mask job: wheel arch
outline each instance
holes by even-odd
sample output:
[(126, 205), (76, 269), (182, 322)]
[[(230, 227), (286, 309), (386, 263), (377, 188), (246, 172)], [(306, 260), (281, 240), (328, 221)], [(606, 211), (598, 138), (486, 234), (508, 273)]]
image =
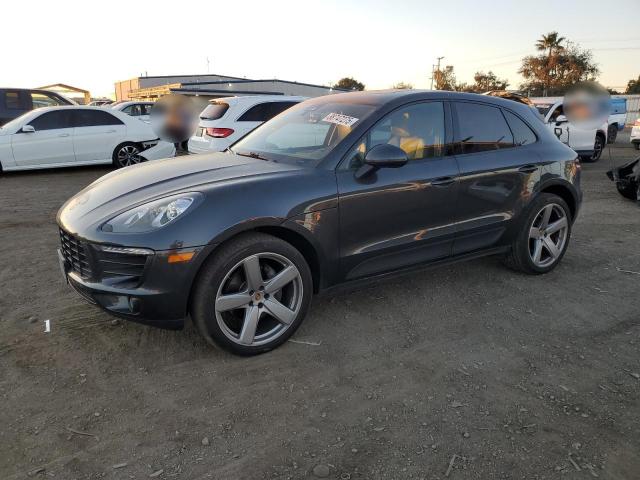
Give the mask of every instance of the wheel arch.
[(571, 215), (572, 220), (575, 220), (578, 206), (578, 202), (576, 196), (569, 186), (561, 183), (552, 183), (544, 185), (540, 190), (539, 193), (549, 193), (557, 195), (565, 201), (569, 207)]
[(264, 221), (254, 223), (250, 225), (245, 225), (245, 228), (232, 228), (226, 231), (224, 235), (218, 237), (214, 240), (215, 246), (200, 263), (197, 270), (192, 278), (187, 303), (187, 311), (191, 308), (194, 286), (203, 268), (207, 261), (219, 252), (221, 247), (232, 241), (240, 236), (248, 233), (257, 232), (268, 234), (287, 242), (299, 251), (303, 256), (307, 262), (311, 271), (313, 284), (313, 290), (315, 294), (320, 291), (323, 279), (321, 268), (321, 262), (317, 250), (310, 239), (306, 238), (303, 234), (285, 226), (273, 219), (264, 219)]

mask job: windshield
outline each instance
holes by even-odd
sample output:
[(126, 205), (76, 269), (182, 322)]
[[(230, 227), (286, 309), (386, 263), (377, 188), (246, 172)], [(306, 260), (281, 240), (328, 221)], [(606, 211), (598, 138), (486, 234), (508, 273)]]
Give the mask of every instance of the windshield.
[(553, 104), (535, 104), (535, 106), (539, 113), (544, 117), (546, 116)]
[(333, 102), (327, 97), (320, 99), (303, 102), (287, 110), (266, 123), (232, 146), (231, 150), (236, 154), (269, 160), (300, 164), (314, 164), (327, 156), (352, 130), (360, 122), (373, 112), (376, 107), (371, 105)]
[(0, 128), (4, 129), (9, 130), (16, 128), (23, 120), (25, 116), (30, 115), (33, 111), (29, 111), (12, 120), (6, 123), (2, 126)]

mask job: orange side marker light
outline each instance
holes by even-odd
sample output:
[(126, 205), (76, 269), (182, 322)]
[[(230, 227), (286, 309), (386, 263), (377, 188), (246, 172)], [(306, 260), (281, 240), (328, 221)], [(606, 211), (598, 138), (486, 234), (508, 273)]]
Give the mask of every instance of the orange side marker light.
[(191, 260), (195, 254), (195, 252), (187, 252), (183, 253), (179, 253), (169, 254), (168, 259), (168, 263), (176, 263), (187, 262)]

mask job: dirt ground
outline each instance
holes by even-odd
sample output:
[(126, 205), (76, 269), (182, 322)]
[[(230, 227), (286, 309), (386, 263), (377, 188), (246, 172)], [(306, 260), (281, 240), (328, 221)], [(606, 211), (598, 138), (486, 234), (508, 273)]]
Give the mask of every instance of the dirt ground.
[[(584, 204), (563, 263), (547, 276), (529, 277), (505, 269), (495, 257), (426, 271), (335, 296), (315, 299), (309, 316), (293, 339), (278, 350), (255, 358), (239, 358), (207, 346), (190, 325), (184, 331), (172, 332), (118, 321), (84, 302), (62, 283), (55, 252), (58, 242), (55, 213), (64, 200), (110, 169), (96, 168), (0, 175), (0, 478), (119, 479), (290, 479), (322, 477), (336, 479), (640, 479), (640, 206), (621, 198), (604, 174), (611, 164), (606, 151), (600, 163), (584, 165)], [(628, 133), (620, 135), (610, 154), (617, 165), (638, 155), (628, 142)], [(44, 320), (50, 320), (51, 333), (44, 333)]]

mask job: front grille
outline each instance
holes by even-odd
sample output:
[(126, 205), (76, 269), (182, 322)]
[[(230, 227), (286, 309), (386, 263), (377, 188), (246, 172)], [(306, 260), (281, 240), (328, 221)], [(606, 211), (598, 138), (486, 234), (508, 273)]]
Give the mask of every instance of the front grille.
[(86, 279), (92, 278), (93, 274), (86, 246), (83, 242), (61, 229), (60, 228), (61, 249), (64, 259), (73, 271), (79, 274), (81, 278)]

